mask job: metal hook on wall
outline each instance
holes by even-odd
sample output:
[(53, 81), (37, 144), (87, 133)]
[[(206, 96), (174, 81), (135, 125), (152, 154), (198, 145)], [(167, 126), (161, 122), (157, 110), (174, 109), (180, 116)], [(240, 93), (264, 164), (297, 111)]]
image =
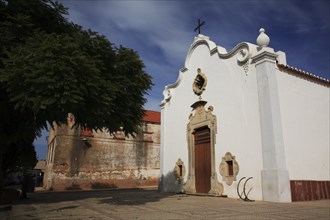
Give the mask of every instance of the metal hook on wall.
[[(248, 196), (249, 194), (252, 189), (251, 187), (248, 192), (247, 194), (246, 192), (246, 184), (249, 180), (253, 178), (254, 177), (251, 177), (247, 178), (245, 182), (244, 183), (243, 187), (243, 191), (241, 194), (239, 191), (239, 186), (241, 181), (247, 177), (242, 177), (239, 181), (237, 187), (237, 193), (240, 199), (242, 199), (244, 201), (253, 202), (254, 200), (249, 199)], [(244, 194), (244, 197), (241, 196)]]

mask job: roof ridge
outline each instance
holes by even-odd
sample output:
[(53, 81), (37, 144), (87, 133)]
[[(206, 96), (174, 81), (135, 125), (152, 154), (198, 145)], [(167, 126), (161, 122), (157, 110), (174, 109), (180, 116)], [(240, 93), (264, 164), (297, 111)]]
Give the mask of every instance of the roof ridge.
[(316, 75), (311, 73), (307, 71), (302, 70), (298, 68), (288, 65), (281, 64), (277, 64), (278, 67), (284, 69), (288, 69), (295, 72), (296, 73), (300, 73), (312, 78), (328, 83), (330, 83), (330, 80), (327, 79)]

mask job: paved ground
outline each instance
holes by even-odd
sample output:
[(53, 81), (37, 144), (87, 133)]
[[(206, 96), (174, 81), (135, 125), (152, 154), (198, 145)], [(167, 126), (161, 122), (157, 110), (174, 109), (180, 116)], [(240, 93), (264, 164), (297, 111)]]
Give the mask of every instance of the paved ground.
[(283, 203), (259, 202), (246, 202), (236, 199), (216, 197), (195, 196), (182, 194), (175, 194), (159, 193), (154, 190), (100, 190), (98, 191), (82, 191), (60, 192), (39, 192), (28, 194), (29, 199), (23, 200), (19, 200), (12, 206), (12, 219), (16, 220), (43, 219), (68, 219), (72, 220), (81, 219), (181, 219), (278, 219), (330, 219), (330, 200), (326, 200), (307, 202)]

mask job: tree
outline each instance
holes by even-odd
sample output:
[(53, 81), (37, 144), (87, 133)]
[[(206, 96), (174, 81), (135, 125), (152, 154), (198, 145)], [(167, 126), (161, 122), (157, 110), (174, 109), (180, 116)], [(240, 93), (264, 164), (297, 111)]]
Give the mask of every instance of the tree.
[(31, 169), (34, 167), (37, 161), (36, 154), (34, 147), (32, 144), (35, 136), (38, 132), (33, 125), (35, 125), (28, 113), (23, 114), (15, 110), (12, 105), (9, 101), (5, 91), (0, 90), (0, 134), (1, 145), (0, 150), (0, 168), (1, 168), (0, 172), (5, 174), (12, 171)]
[[(65, 123), (67, 119), (67, 113), (72, 113), (75, 117), (75, 125), (94, 130), (105, 129), (110, 132), (118, 131), (122, 126), (127, 134), (132, 134), (136, 131), (144, 113), (145, 95), (152, 85), (152, 79), (144, 70), (144, 64), (137, 52), (122, 46), (116, 47), (108, 41), (106, 37), (90, 30), (83, 30), (79, 25), (71, 23), (64, 18), (67, 10), (64, 6), (51, 0), (0, 0), (0, 30), (1, 34), (0, 41), (0, 88), (3, 93), (2, 98), (8, 105), (3, 108), (10, 108), (15, 112), (7, 117), (14, 117), (18, 115), (26, 118), (30, 127), (23, 136), (19, 135), (21, 141), (25, 136), (34, 137), (40, 133), (40, 129), (47, 128), (47, 123), (55, 122), (58, 124)], [(17, 135), (16, 131), (10, 134), (4, 133), (0, 135), (8, 140), (3, 149), (7, 148), (17, 140), (9, 137)], [(0, 161), (4, 153), (1, 149), (0, 154)], [(26, 137), (27, 141), (32, 140)]]
[(17, 144), (13, 144), (9, 147), (4, 155), (2, 163), (2, 170), (4, 174), (4, 177), (8, 176), (10, 173), (18, 171), (25, 171), (31, 169), (33, 169), (37, 163), (37, 157), (34, 145), (28, 142), (23, 141), (23, 142)]

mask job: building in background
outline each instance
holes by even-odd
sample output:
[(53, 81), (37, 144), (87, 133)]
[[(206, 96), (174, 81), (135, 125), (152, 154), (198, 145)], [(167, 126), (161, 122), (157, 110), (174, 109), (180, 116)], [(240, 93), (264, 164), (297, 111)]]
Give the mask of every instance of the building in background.
[(38, 160), (38, 161), (33, 170), (35, 174), (35, 186), (40, 187), (41, 187), (43, 183), (43, 179), (45, 170), (46, 162), (45, 160)]
[(110, 134), (106, 132), (93, 132), (78, 128), (70, 129), (74, 122), (74, 117), (69, 114), (68, 119), (68, 124), (59, 126), (54, 125), (54, 129), (50, 129), (48, 140), (48, 148), (46, 160), (46, 165), (44, 177), (44, 188), (48, 190), (94, 189), (105, 188), (124, 188), (157, 187), (159, 174), (160, 124), (160, 112), (152, 111), (146, 111), (140, 131), (135, 137), (130, 136), (126, 138), (123, 131), (119, 131), (115, 134)]

